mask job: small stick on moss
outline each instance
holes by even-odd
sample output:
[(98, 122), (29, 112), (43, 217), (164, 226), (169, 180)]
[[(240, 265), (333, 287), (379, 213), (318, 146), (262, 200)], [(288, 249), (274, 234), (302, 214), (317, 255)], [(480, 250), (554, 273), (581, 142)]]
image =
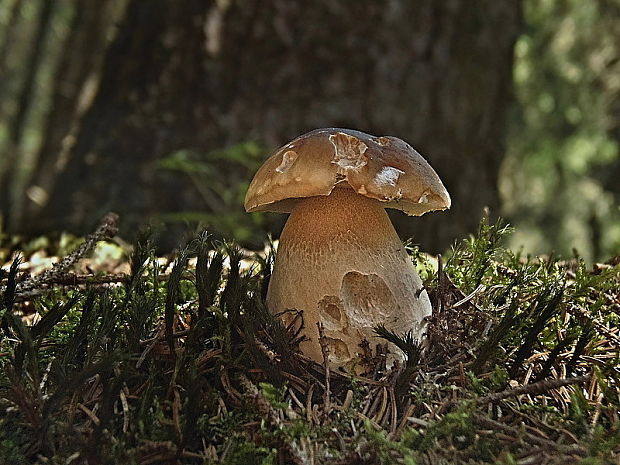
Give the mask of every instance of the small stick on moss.
[[(57, 281), (61, 282), (71, 278), (67, 278), (66, 274), (69, 269), (95, 247), (96, 243), (107, 238), (113, 237), (117, 234), (118, 228), (118, 215), (110, 213), (103, 218), (101, 223), (95, 232), (87, 237), (85, 241), (72, 253), (58, 263), (54, 264), (52, 268), (44, 272), (40, 276), (31, 277), (21, 282), (16, 284), (13, 297), (15, 302), (19, 302), (31, 299), (45, 293), (49, 285)], [(4, 293), (8, 286), (0, 286), (0, 292)]]
[(437, 314), (439, 314), (443, 311), (444, 307), (445, 295), (445, 275), (443, 267), (442, 257), (440, 253), (437, 257), (438, 265), (438, 280), (437, 295), (437, 299), (435, 307)]
[(242, 394), (232, 386), (229, 378), (227, 370), (223, 370), (220, 376), (220, 381), (224, 389), (231, 399), (235, 401), (235, 402), (239, 402), (242, 398)]
[(99, 419), (92, 410), (91, 410), (87, 407), (81, 403), (77, 402), (77, 407), (88, 416), (91, 421), (97, 426), (101, 423)]
[(524, 394), (539, 394), (565, 386), (587, 382), (592, 377), (589, 375), (584, 375), (570, 378), (566, 378), (551, 380), (546, 380), (523, 386), (495, 393), (479, 398), (476, 403), (481, 404), (489, 403)]
[(323, 362), (325, 373), (324, 405), (323, 409), (325, 414), (328, 414), (331, 409), (330, 402), (330, 380), (329, 357), (329, 348), (325, 334), (323, 325), (321, 322), (317, 322), (317, 325), (319, 333), (319, 341), (322, 353), (323, 358)]
[(122, 389), (119, 394), (121, 402), (123, 413), (123, 422), (122, 431), (126, 434), (129, 430), (129, 408), (127, 400), (128, 399)]
[(383, 386), (378, 386), (370, 391), (367, 396), (366, 406), (361, 410), (362, 414), (369, 417), (374, 417), (375, 413), (379, 407), (381, 399), (382, 390)]
[[(25, 291), (15, 296), (14, 301), (17, 303), (31, 300), (37, 297), (44, 295), (52, 290), (54, 286), (104, 286), (110, 284), (131, 283), (133, 277), (124, 273), (115, 274), (97, 275), (90, 274), (80, 275), (72, 273), (68, 273), (55, 276), (46, 280), (44, 284), (37, 288), (29, 291)], [(157, 281), (165, 282), (170, 279), (171, 274), (158, 274), (156, 277)], [(189, 273), (184, 273), (182, 279), (190, 280), (193, 276)]]
[(515, 438), (523, 437), (529, 443), (544, 447), (567, 454), (584, 455), (584, 451), (582, 447), (576, 444), (570, 445), (564, 445), (556, 442), (521, 430), (500, 422), (491, 419), (475, 413), (473, 416), (474, 421), (483, 427), (504, 433)]
[(451, 308), (455, 308), (460, 306), (468, 302), (476, 296), (486, 290), (486, 286), (482, 284), (480, 284), (477, 288), (468, 295), (461, 299), (457, 302), (453, 304), (451, 304)]
[(388, 396), (389, 396), (387, 388), (384, 386), (381, 390), (380, 403), (372, 418), (374, 422), (380, 425), (383, 418), (387, 410), (388, 402)]
[(620, 347), (620, 338), (613, 333), (607, 326), (603, 324), (594, 317), (591, 313), (586, 310), (575, 305), (568, 305), (567, 309), (569, 313), (583, 317), (590, 321), (598, 331), (599, 331), (607, 338), (616, 345)]
[(138, 359), (135, 366), (136, 368), (140, 368), (146, 357), (149, 353), (157, 344), (159, 342), (163, 339), (164, 335), (164, 329), (160, 328), (157, 334), (154, 338), (144, 341), (147, 346)]
[(312, 426), (314, 419), (312, 413), (312, 408), (313, 410), (312, 403), (312, 398), (316, 384), (312, 384), (308, 390), (306, 394), (306, 403), (305, 407), (306, 413), (306, 419)]
[(93, 234), (89, 235), (81, 245), (73, 252), (58, 263), (53, 265), (53, 268), (36, 277), (25, 280), (17, 285), (17, 295), (35, 289), (59, 278), (76, 263), (95, 247), (96, 243), (104, 239), (114, 237), (118, 231), (118, 223), (119, 217), (114, 213), (108, 213), (102, 220), (100, 224)]
[(459, 361), (458, 366), (459, 370), (459, 374), (460, 386), (464, 388), (467, 386), (467, 379), (465, 373), (464, 366), (462, 361)]
[(396, 400), (395, 389), (393, 385), (389, 387), (390, 401), (390, 434), (395, 434), (398, 424), (398, 409)]
[(413, 416), (417, 406), (409, 404), (405, 407), (403, 416), (401, 418), (397, 426), (395, 431), (389, 435), (391, 440), (395, 441), (399, 439), (402, 433), (408, 425), (408, 419)]

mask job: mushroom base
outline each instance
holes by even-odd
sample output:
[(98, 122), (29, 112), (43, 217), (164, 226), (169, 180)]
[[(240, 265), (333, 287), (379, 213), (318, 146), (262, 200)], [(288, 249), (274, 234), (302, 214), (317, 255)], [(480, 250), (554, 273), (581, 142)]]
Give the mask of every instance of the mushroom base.
[[(300, 200), (294, 208), (282, 232), (267, 296), (267, 304), (271, 312), (279, 313), (289, 309), (303, 310), (304, 333), (310, 340), (301, 343), (302, 352), (316, 361), (322, 361), (322, 352), (319, 342), (317, 322), (322, 322), (329, 347), (329, 361), (336, 366), (354, 365), (363, 349), (360, 345), (365, 340), (373, 347), (378, 343), (386, 343), (375, 335), (373, 328), (381, 324), (400, 335), (410, 330), (417, 339), (422, 339), (425, 326), (424, 318), (431, 313), (430, 301), (413, 264), (380, 202), (357, 194), (350, 188), (337, 188), (328, 196), (317, 196)], [(397, 359), (402, 360), (404, 356), (396, 346), (389, 344), (391, 363)]]

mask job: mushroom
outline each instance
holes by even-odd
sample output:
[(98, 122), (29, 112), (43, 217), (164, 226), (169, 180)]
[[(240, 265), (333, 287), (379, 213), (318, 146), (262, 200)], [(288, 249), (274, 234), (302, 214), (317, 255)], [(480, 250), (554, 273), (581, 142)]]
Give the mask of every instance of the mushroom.
[[(280, 149), (263, 164), (254, 176), (244, 200), (247, 212), (266, 211), (290, 213), (281, 235), (267, 295), (267, 306), (272, 313), (290, 318), (285, 311), (291, 309), (303, 310), (306, 340), (299, 347), (305, 355), (316, 361), (322, 360), (317, 323), (322, 322), (328, 346), (330, 365), (350, 366), (355, 363), (364, 340), (371, 342), (377, 325), (383, 324), (388, 329), (401, 334), (410, 331), (419, 341), (423, 337), (426, 317), (431, 313), (430, 299), (384, 208), (396, 208), (416, 217), (429, 211), (448, 209), (451, 203), (449, 195), (436, 173), (420, 154), (402, 140), (394, 137), (376, 137), (359, 131), (335, 128), (313, 130), (297, 138)], [(390, 344), (389, 363), (405, 357), (394, 345)]]

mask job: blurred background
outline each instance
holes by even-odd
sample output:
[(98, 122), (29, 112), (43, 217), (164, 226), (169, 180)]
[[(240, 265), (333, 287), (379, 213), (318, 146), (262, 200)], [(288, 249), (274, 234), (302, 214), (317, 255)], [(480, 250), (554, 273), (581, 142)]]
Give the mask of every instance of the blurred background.
[(239, 0), (0, 0), (0, 234), (28, 237), (64, 230), (77, 234), (89, 233), (102, 215), (111, 210), (121, 214), (122, 235), (129, 240), (146, 221), (164, 224), (162, 247), (173, 247), (199, 223), (223, 237), (235, 238), (248, 247), (261, 247), (269, 231), (276, 236), (285, 221), (285, 215), (245, 213), (241, 204), (253, 172), (274, 149), (308, 130), (330, 126), (354, 128), (376, 135), (395, 135), (409, 142), (429, 160), (452, 195), (453, 209), (412, 219), (399, 212), (390, 213), (401, 236), (420, 244), (423, 250), (438, 253), (476, 228), (485, 207), (517, 228), (510, 245), (531, 253), (572, 254), (574, 248), (588, 260), (606, 259), (620, 251), (620, 0), (445, 0), (360, 0), (354, 1)]

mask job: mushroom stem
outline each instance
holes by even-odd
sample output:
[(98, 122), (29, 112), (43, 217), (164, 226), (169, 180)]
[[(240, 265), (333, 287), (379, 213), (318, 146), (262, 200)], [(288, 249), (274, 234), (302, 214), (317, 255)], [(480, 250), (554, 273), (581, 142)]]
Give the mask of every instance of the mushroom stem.
[[(317, 362), (323, 360), (316, 322), (323, 322), (330, 353), (330, 362), (340, 366), (352, 362), (361, 351), (360, 344), (365, 339), (373, 346), (382, 341), (376, 338), (372, 328), (380, 324), (400, 334), (411, 330), (416, 338), (421, 338), (424, 330), (424, 318), (432, 312), (426, 291), (419, 292), (423, 285), (381, 202), (357, 194), (351, 188), (335, 188), (329, 196), (317, 196), (300, 199), (292, 211), (282, 233), (267, 297), (267, 305), (274, 314), (289, 309), (304, 310), (305, 334), (311, 339), (302, 343), (301, 350)], [(395, 359), (404, 359), (403, 355), (394, 345), (389, 349)]]

